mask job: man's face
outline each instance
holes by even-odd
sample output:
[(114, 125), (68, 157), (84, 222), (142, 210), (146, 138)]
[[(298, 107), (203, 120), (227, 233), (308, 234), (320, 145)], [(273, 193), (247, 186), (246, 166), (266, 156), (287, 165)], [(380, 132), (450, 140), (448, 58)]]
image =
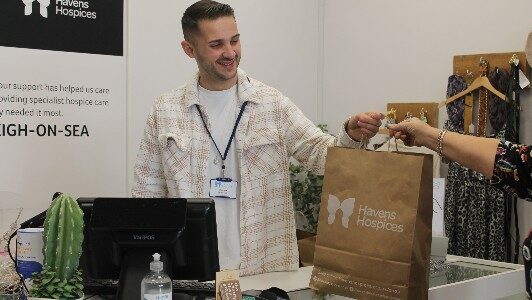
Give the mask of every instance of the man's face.
[(201, 20), (199, 23), (199, 33), (192, 35), (192, 41), (188, 42), (183, 42), (190, 46), (190, 53), (183, 44), (183, 47), (189, 56), (196, 59), (199, 69), (201, 78), (200, 83), (206, 88), (212, 87), (213, 88), (228, 88), (235, 84), (237, 80), (236, 75), (241, 55), (241, 48), (237, 26), (235, 19), (231, 15), (213, 20)]

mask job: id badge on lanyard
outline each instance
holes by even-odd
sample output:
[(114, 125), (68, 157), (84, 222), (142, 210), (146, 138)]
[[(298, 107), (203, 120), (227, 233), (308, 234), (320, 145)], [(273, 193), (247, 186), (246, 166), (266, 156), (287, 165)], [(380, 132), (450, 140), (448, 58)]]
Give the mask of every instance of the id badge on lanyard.
[(238, 183), (229, 178), (217, 178), (215, 179), (211, 179), (210, 182), (209, 196), (212, 197), (227, 198), (232, 199), (236, 199), (237, 193), (237, 187)]
[(242, 105), (233, 129), (232, 133), (229, 139), (227, 146), (223, 155), (218, 147), (211, 134), (204, 119), (201, 111), (198, 104), (196, 104), (196, 107), (206, 130), (220, 156), (222, 159), (222, 176), (218, 178), (212, 179), (210, 181), (209, 196), (223, 198), (236, 199), (238, 182), (234, 181), (230, 178), (225, 178), (225, 161), (227, 157), (230, 146), (235, 135), (236, 130), (246, 106), (248, 103), (246, 100)]

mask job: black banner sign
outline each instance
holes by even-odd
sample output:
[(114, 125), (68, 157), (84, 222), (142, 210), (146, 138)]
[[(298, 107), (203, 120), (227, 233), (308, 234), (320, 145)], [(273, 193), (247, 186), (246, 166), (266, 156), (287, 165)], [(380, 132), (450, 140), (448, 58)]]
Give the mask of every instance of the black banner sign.
[(123, 55), (123, 0), (1, 0), (0, 9), (0, 46), (60, 51), (121, 56)]

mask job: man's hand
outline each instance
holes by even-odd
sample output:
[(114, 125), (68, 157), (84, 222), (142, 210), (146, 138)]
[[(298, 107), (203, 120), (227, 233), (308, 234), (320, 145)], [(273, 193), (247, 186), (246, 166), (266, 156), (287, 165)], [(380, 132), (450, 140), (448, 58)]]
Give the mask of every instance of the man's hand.
[(350, 117), (346, 127), (346, 131), (350, 138), (357, 141), (367, 140), (371, 138), (377, 134), (380, 127), (382, 123), (381, 121), (384, 117), (384, 115), (378, 112), (369, 112), (367, 113), (359, 113), (354, 116)]

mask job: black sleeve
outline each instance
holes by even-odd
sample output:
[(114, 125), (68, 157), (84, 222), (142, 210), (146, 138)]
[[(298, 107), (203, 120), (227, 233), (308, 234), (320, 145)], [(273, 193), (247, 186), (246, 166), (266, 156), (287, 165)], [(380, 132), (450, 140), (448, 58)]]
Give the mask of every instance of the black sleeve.
[(509, 142), (500, 142), (496, 153), (493, 174), (491, 181), (493, 185), (502, 189), (521, 198), (532, 201), (532, 167), (531, 146), (513, 144)]

